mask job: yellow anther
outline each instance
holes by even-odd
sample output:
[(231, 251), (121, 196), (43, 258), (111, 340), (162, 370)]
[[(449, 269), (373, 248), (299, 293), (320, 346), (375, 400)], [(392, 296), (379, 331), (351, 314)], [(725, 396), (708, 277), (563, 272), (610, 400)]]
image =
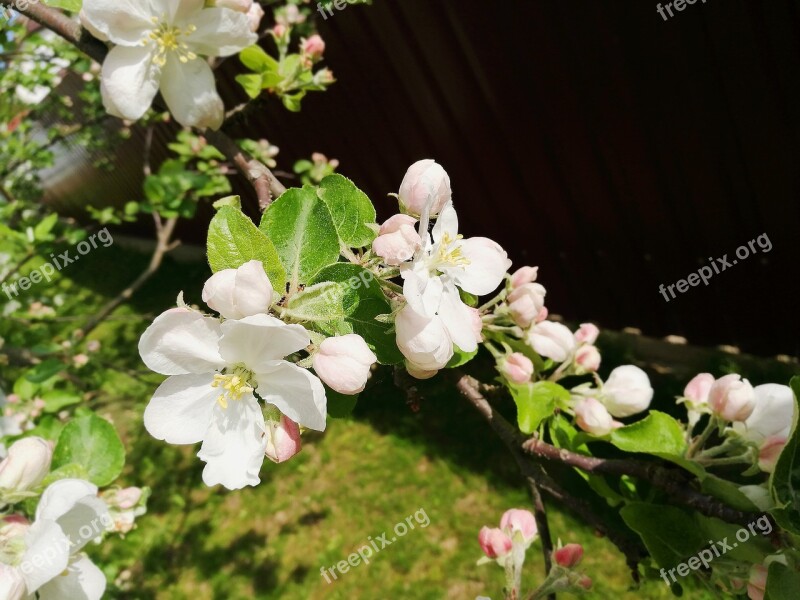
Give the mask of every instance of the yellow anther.
[(238, 401), (245, 395), (253, 392), (254, 388), (248, 384), (249, 380), (252, 375), (248, 372), (242, 369), (236, 369), (232, 374), (215, 374), (214, 379), (211, 385), (215, 388), (220, 388), (225, 391), (217, 398), (217, 402), (223, 409), (227, 409), (229, 400)]
[(196, 54), (190, 51), (188, 45), (181, 40), (182, 37), (187, 36), (193, 33), (197, 30), (197, 26), (191, 25), (184, 30), (161, 21), (156, 16), (151, 19), (156, 27), (149, 32), (149, 36), (142, 41), (143, 45), (147, 45), (152, 42), (156, 45), (155, 52), (152, 61), (157, 65), (163, 67), (166, 63), (168, 53), (174, 52), (181, 63), (186, 63), (197, 58)]

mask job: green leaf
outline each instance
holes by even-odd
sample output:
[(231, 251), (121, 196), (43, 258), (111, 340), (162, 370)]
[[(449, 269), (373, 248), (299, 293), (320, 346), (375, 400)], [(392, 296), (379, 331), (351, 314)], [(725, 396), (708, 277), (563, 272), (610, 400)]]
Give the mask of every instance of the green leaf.
[(509, 384), (509, 388), (517, 407), (518, 417), (517, 415), (518, 425), (522, 433), (531, 434), (536, 431), (542, 421), (550, 417), (554, 413), (558, 399), (567, 402), (570, 398), (569, 392), (561, 386), (553, 382), (540, 381), (535, 383), (521, 384)]
[(354, 395), (345, 395), (337, 392), (325, 386), (327, 401), (327, 412), (330, 417), (338, 419), (344, 419), (350, 417), (358, 401), (358, 394)]
[(375, 231), (366, 225), (376, 222), (376, 214), (374, 206), (365, 193), (358, 189), (352, 181), (339, 174), (333, 174), (326, 177), (321, 181), (317, 194), (326, 204), (331, 213), (336, 230), (340, 239), (346, 247), (359, 248), (369, 245), (375, 237)]
[(800, 573), (778, 562), (773, 562), (769, 565), (765, 595), (766, 600), (796, 600), (798, 592), (800, 589)]
[(333, 320), (327, 323), (314, 323), (315, 328), (328, 335), (355, 333), (361, 335), (376, 354), (381, 364), (396, 364), (402, 362), (403, 356), (397, 347), (392, 324), (376, 320), (377, 316), (391, 313), (391, 308), (379, 284), (372, 273), (360, 266), (349, 263), (339, 263), (325, 268), (318, 273), (312, 283), (319, 283), (330, 281), (338, 283), (343, 289), (343, 305), (346, 317), (340, 321)]
[(769, 484), (770, 491), (777, 508), (770, 511), (779, 525), (795, 534), (800, 534), (800, 427), (798, 427), (798, 415), (800, 415), (800, 377), (794, 377), (790, 383), (797, 406), (794, 412), (792, 432), (778, 460), (773, 473), (770, 477)]
[(341, 285), (333, 282), (326, 282), (307, 287), (301, 292), (291, 297), (282, 315), (298, 321), (323, 321), (342, 320), (346, 316), (343, 303), (345, 291)]
[(207, 246), (209, 264), (214, 272), (226, 269), (237, 268), (251, 260), (260, 260), (263, 265), (273, 287), (279, 293), (285, 292), (286, 272), (282, 265), (276, 249), (266, 235), (255, 226), (253, 222), (240, 211), (230, 206), (222, 206), (214, 217), (209, 226)]
[(82, 5), (82, 0), (44, 0), (44, 4), (48, 6), (56, 8), (60, 8), (71, 12), (76, 13), (80, 12)]
[(235, 77), (235, 79), (242, 87), (247, 95), (252, 99), (256, 98), (260, 95), (263, 88), (263, 77), (259, 74), (240, 74)]
[(300, 283), (310, 283), (314, 277), (321, 269), (338, 261), (340, 250), (339, 242), (330, 213), (323, 201), (318, 198), (314, 188), (308, 186), (289, 189), (267, 208), (263, 216), (260, 227), (273, 243), (290, 280), (290, 289), (297, 289)]
[(91, 482), (101, 487), (111, 484), (120, 474), (125, 462), (125, 453), (124, 448), (113, 425), (99, 416), (93, 414), (73, 420), (66, 425), (59, 436), (53, 455), (53, 468), (57, 469), (71, 464), (78, 464), (84, 467)]
[(277, 70), (279, 66), (278, 61), (268, 54), (258, 45), (253, 45), (240, 52), (239, 56), (241, 63), (249, 69), (258, 73)]
[(447, 363), (446, 368), (457, 368), (471, 361), (478, 353), (479, 347), (471, 352), (466, 352), (462, 350), (457, 346), (454, 345), (454, 354), (450, 361)]
[(43, 394), (42, 399), (45, 403), (43, 410), (48, 413), (56, 413), (66, 407), (73, 405), (78, 404), (82, 401), (82, 397), (77, 392), (66, 390), (53, 390)]
[(660, 567), (669, 568), (683, 562), (707, 545), (707, 540), (697, 528), (695, 520), (691, 514), (674, 506), (639, 503), (631, 503), (621, 509), (620, 514), (627, 525), (638, 533), (652, 557)]
[(25, 378), (29, 381), (35, 384), (43, 383), (65, 369), (65, 365), (60, 361), (56, 359), (48, 359), (32, 368), (26, 373)]
[(684, 452), (686, 445), (683, 431), (679, 423), (669, 415), (656, 411), (651, 411), (649, 415), (640, 421), (613, 431), (611, 435), (611, 443), (622, 450), (629, 452), (635, 452), (652, 454), (663, 453), (679, 455)]
[(50, 472), (45, 478), (42, 485), (45, 488), (56, 481), (64, 479), (85, 479), (89, 478), (89, 474), (82, 465), (75, 463), (71, 463), (62, 466)]

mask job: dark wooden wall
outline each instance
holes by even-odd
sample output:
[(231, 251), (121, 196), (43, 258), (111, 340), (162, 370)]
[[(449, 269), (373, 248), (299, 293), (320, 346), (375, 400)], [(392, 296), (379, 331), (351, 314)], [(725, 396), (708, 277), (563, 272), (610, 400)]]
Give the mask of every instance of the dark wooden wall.
[[(571, 319), (592, 320), (607, 328), (637, 327), (651, 335), (681, 334), (695, 344), (737, 344), (749, 352), (799, 354), (797, 309), (800, 139), (800, 2), (786, 0), (699, 0), (665, 23), (650, 0), (376, 0), (372, 7), (352, 6), (319, 23), (328, 47), (326, 57), (339, 82), (327, 93), (309, 96), (300, 115), (290, 114), (273, 102), (243, 134), (266, 137), (283, 149), (279, 158), (284, 169), (295, 159), (319, 150), (342, 161), (341, 171), (359, 183), (375, 201), (383, 218), (397, 207), (385, 194), (396, 192), (407, 165), (420, 158), (435, 158), (449, 170), (465, 234), (492, 236), (506, 247), (517, 265), (538, 264), (552, 310)], [(766, 232), (773, 251), (752, 256), (667, 303), (658, 290), (723, 255)], [(231, 105), (241, 97), (226, 72), (225, 97)], [(202, 236), (202, 222), (193, 231)]]

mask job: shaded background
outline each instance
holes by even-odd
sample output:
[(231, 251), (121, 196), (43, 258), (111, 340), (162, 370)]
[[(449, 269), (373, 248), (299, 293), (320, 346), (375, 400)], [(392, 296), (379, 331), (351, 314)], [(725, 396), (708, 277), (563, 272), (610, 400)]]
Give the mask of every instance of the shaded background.
[[(789, 0), (710, 0), (690, 5), (665, 23), (651, 1), (523, 0), (492, 2), (441, 0), (376, 0), (372, 7), (350, 6), (319, 23), (328, 47), (325, 58), (339, 80), (327, 93), (307, 96), (301, 114), (290, 114), (275, 100), (240, 134), (266, 138), (280, 147), (279, 166), (287, 171), (295, 160), (318, 150), (341, 161), (339, 171), (355, 180), (374, 200), (383, 219), (397, 209), (388, 192), (396, 192), (407, 166), (419, 158), (436, 158), (450, 173), (464, 233), (495, 238), (508, 250), (516, 265), (538, 264), (551, 309), (571, 320), (592, 320), (607, 328), (637, 327), (650, 336), (681, 334), (697, 345), (734, 344), (759, 355), (800, 354), (797, 320), (798, 139), (800, 131), (800, 3)], [(140, 134), (119, 150), (117, 168), (111, 173), (89, 173), (89, 158), (76, 147), (52, 176), (48, 200), (66, 209), (101, 200), (119, 204), (140, 196)], [(734, 256), (735, 249), (765, 232), (773, 245), (772, 252), (754, 255), (667, 303), (657, 289), (686, 277), (713, 257)], [(223, 66), (221, 88), (228, 107), (243, 100), (233, 77), (239, 68), (234, 59)], [(181, 237), (201, 244), (210, 211), (202, 211), (179, 231)]]

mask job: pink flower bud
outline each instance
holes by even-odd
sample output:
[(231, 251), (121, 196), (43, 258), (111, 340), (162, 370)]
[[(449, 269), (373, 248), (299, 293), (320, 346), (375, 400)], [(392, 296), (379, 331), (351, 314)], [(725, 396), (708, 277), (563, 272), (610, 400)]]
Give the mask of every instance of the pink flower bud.
[(647, 375), (644, 371), (634, 365), (624, 365), (614, 369), (609, 376), (603, 387), (600, 399), (612, 415), (619, 418), (633, 415), (646, 410), (649, 406), (654, 393)]
[(253, 0), (214, 0), (212, 5), (219, 8), (225, 8), (246, 14), (253, 4)]
[(270, 420), (266, 422), (266, 448), (265, 453), (268, 458), (276, 463), (281, 463), (291, 458), (301, 450), (301, 442), (299, 425), (284, 415), (281, 415), (280, 421)]
[(377, 361), (377, 357), (370, 349), (362, 337), (357, 334), (348, 334), (341, 336), (328, 338), (321, 343), (318, 351), (313, 358), (313, 367), (315, 372), (324, 383), (337, 392), (348, 395), (354, 395), (363, 391), (369, 376), (371, 366)]
[(599, 334), (599, 329), (594, 325), (590, 323), (583, 323), (575, 333), (575, 340), (579, 343), (594, 344)]
[(591, 372), (596, 372), (600, 366), (601, 360), (601, 356), (597, 348), (592, 345), (583, 345), (576, 352), (575, 360), (576, 364), (586, 371)]
[(534, 366), (531, 360), (522, 353), (516, 352), (509, 355), (502, 364), (501, 371), (510, 382), (517, 384), (524, 384), (530, 382), (534, 371)]
[(326, 46), (324, 40), (318, 34), (314, 34), (310, 38), (302, 40), (302, 45), (301, 49), (303, 54), (313, 59), (319, 59), (323, 56)]
[(710, 373), (700, 373), (693, 378), (686, 386), (684, 392), (684, 396), (690, 400), (696, 405), (703, 405), (707, 403), (710, 390), (716, 379)]
[(590, 590), (593, 584), (592, 580), (588, 575), (584, 575), (579, 578), (577, 585), (585, 590)]
[(534, 283), (526, 283), (512, 290), (508, 296), (509, 310), (514, 321), (519, 326), (525, 328), (529, 327), (534, 321), (544, 306), (546, 291), (544, 287), (540, 284)]
[(21, 600), (28, 597), (26, 585), (20, 569), (12, 566), (0, 563), (0, 598), (7, 600)]
[(88, 352), (93, 353), (98, 352), (101, 348), (101, 342), (97, 340), (90, 340), (89, 342), (88, 340), (86, 347)]
[(713, 411), (724, 419), (730, 421), (745, 421), (752, 413), (756, 404), (756, 398), (754, 390), (748, 380), (742, 378), (737, 374), (729, 374), (715, 381), (709, 392), (708, 401)]
[(411, 259), (422, 244), (422, 240), (415, 227), (417, 221), (413, 217), (403, 214), (397, 214), (388, 219), (380, 228), (378, 237), (373, 241), (372, 248), (376, 255), (382, 258), (388, 265), (397, 266), (406, 261)]
[(483, 337), (482, 333), (483, 329), (483, 323), (480, 311), (476, 308), (471, 307), (467, 307), (470, 314), (470, 320), (472, 327), (473, 332), (475, 335), (476, 342), (479, 343), (483, 342)]
[(265, 13), (261, 5), (258, 2), (254, 2), (246, 14), (248, 20), (250, 31), (254, 33), (258, 32), (260, 25)]
[(748, 597), (752, 600), (763, 600), (764, 598), (767, 583), (768, 569), (763, 565), (759, 564), (755, 564), (751, 566), (747, 587)]
[(538, 274), (538, 267), (523, 266), (515, 271), (511, 276), (511, 287), (516, 288), (528, 283), (531, 283), (536, 281)]
[(272, 32), (273, 36), (277, 38), (282, 38), (287, 32), (287, 27), (283, 24), (278, 23), (273, 27)]
[(546, 320), (549, 315), (549, 311), (547, 307), (543, 307), (535, 319), (535, 323), (540, 323)]
[(116, 491), (113, 502), (119, 509), (128, 510), (133, 508), (140, 502), (143, 493), (141, 488), (133, 487), (129, 487)]
[(513, 545), (511, 540), (501, 529), (484, 527), (479, 531), (478, 540), (482, 550), (488, 558), (493, 559), (503, 557), (510, 553)]
[(772, 473), (783, 450), (788, 440), (783, 436), (773, 436), (765, 439), (759, 449), (758, 464), (759, 468), (766, 473)]
[(214, 274), (206, 283), (203, 289), (202, 296), (203, 300), (209, 307), (218, 312), (226, 319), (240, 319), (262, 313), (267, 313), (274, 299), (274, 291), (261, 262), (257, 260), (251, 260), (237, 269), (225, 269)]
[(544, 321), (533, 326), (528, 333), (527, 342), (537, 353), (544, 357), (550, 358), (559, 363), (566, 361), (572, 355), (576, 348), (576, 344), (573, 334), (565, 325), (551, 321)]
[(89, 357), (85, 354), (81, 353), (74, 356), (73, 359), (73, 363), (75, 367), (82, 367), (89, 363)]
[(449, 176), (443, 168), (432, 159), (426, 159), (414, 163), (408, 170), (401, 184), (399, 192), (399, 198), (401, 209), (408, 214), (419, 216), (424, 212), (426, 205), (431, 204), (430, 216), (436, 216), (451, 199), (452, 195)]
[(47, 474), (50, 468), (54, 448), (50, 442), (38, 437), (28, 437), (17, 441), (8, 449), (8, 455), (0, 464), (0, 489), (12, 490), (16, 492), (27, 491), (37, 486)]
[(537, 536), (538, 531), (534, 515), (530, 511), (522, 509), (510, 509), (504, 513), (501, 519), (500, 526), (503, 531), (512, 538), (515, 533), (519, 532), (526, 544), (532, 542)]
[(605, 406), (596, 399), (590, 397), (579, 400), (573, 408), (576, 415), (576, 422), (581, 429), (593, 435), (602, 437), (612, 432), (619, 424), (615, 422)]
[(584, 552), (583, 548), (580, 544), (570, 543), (558, 549), (554, 553), (554, 558), (557, 564), (566, 568), (572, 568), (576, 566), (581, 562)]

